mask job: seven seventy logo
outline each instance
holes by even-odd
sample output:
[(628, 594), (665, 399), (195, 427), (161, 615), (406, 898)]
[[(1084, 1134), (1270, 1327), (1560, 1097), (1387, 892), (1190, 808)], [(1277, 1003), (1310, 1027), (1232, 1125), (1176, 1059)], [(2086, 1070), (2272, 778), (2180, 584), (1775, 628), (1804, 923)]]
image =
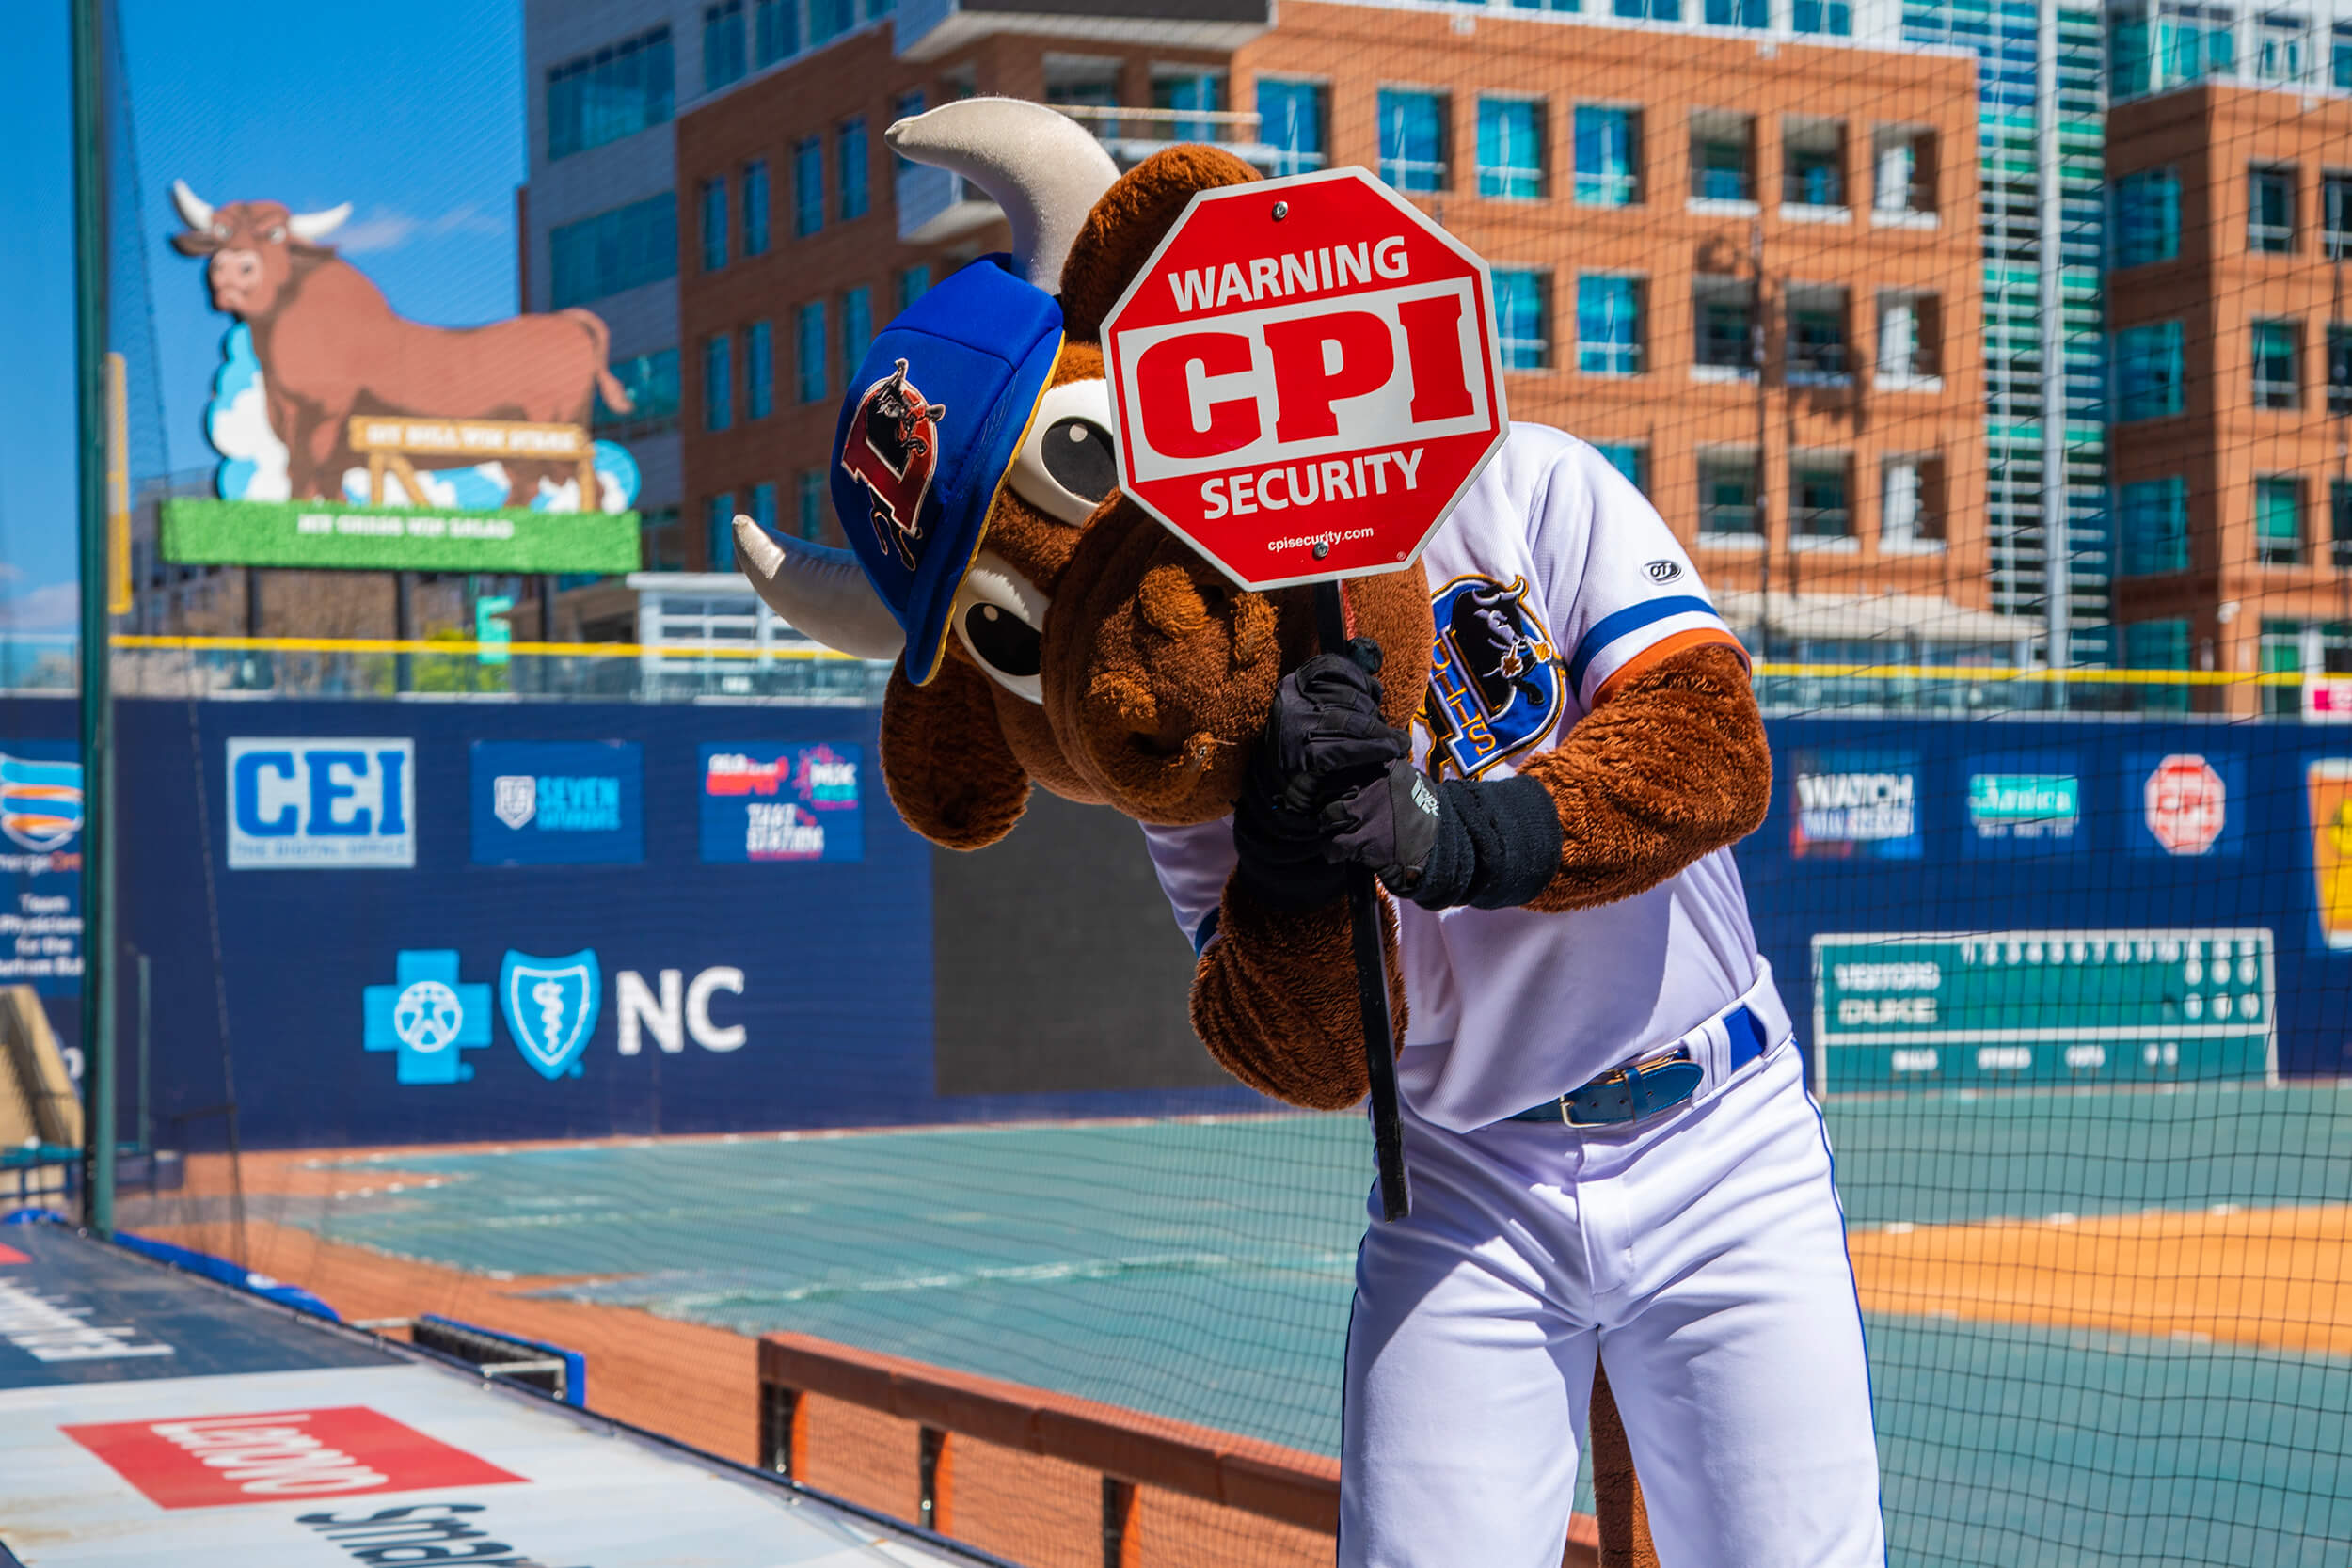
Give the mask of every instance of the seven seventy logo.
[(233, 869), (285, 868), (407, 868), (415, 865), (414, 795), (414, 741), (407, 737), (231, 737), (226, 741), (229, 814), (229, 865)]
[(470, 746), (472, 861), (485, 865), (578, 864), (638, 864), (644, 859), (644, 800), (642, 746), (633, 742), (516, 742), (481, 740)]
[[(461, 979), (459, 955), (453, 950), (405, 950), (396, 955), (394, 981), (363, 988), (363, 1049), (395, 1053), (395, 1081), (402, 1085), (446, 1085), (471, 1080), (474, 1069), (460, 1053), (492, 1043), (491, 986)], [(538, 958), (509, 949), (502, 960), (497, 994), (510, 1037), (527, 1064), (547, 1080), (582, 1076), (582, 1059), (601, 1016), (604, 993), (600, 961), (592, 948), (560, 958)], [(741, 1048), (749, 1039), (745, 1025), (716, 1021), (711, 1012), (718, 994), (743, 995), (746, 976), (740, 968), (713, 965), (689, 978), (681, 969), (660, 970), (650, 986), (642, 973), (624, 969), (614, 976), (615, 1050), (622, 1056), (638, 1056), (648, 1034), (662, 1053), (680, 1053), (689, 1039), (702, 1049), (722, 1054)]]
[(282, 1502), (374, 1493), (516, 1483), (525, 1480), (363, 1405), (303, 1410), (71, 1425), (58, 1429), (121, 1475), (157, 1506), (167, 1510)]

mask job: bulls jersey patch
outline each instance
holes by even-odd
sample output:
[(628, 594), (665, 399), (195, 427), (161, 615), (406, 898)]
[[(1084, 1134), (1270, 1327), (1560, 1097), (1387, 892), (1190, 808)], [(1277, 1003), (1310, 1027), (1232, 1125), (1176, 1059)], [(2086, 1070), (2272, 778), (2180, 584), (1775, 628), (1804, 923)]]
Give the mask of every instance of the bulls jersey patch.
[(871, 497), (871, 517), (879, 539), (911, 571), (924, 532), (923, 509), (938, 466), (940, 424), (948, 411), (944, 404), (931, 404), (908, 379), (908, 360), (898, 358), (891, 374), (872, 383), (863, 394), (847, 430), (840, 459), (843, 467)]
[(1567, 688), (1560, 656), (1537, 609), (1529, 602), (1526, 579), (1516, 576), (1506, 584), (1487, 576), (1454, 578), (1433, 598), (1436, 640), (1423, 715), (1432, 737), (1428, 769), (1434, 777), (1475, 778), (1499, 763), (1528, 749), (1549, 733), (1561, 718)]

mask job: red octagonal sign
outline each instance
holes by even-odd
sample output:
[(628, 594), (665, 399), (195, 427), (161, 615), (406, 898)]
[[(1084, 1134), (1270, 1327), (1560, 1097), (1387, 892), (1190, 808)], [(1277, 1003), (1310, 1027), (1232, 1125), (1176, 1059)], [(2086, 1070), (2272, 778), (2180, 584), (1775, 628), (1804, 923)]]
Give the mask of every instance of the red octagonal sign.
[(1345, 168), (1198, 193), (1104, 323), (1104, 344), (1117, 414), (1121, 488), (1246, 588), (1262, 589), (1394, 570), (1412, 561), (1504, 439), (1507, 425), (1489, 274), (1483, 261), (1361, 168)]

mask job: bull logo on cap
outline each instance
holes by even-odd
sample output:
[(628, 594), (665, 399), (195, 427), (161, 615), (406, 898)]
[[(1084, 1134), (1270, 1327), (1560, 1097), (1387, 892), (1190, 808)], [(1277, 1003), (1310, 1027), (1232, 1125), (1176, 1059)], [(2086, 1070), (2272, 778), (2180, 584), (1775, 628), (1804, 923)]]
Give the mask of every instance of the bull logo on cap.
[(900, 357), (892, 373), (866, 388), (850, 425), (841, 456), (842, 467), (872, 497), (872, 518), (878, 535), (910, 571), (915, 566), (914, 546), (922, 534), (921, 510), (935, 472), (938, 452), (937, 427), (946, 412), (945, 404), (931, 404), (907, 379), (908, 362)]

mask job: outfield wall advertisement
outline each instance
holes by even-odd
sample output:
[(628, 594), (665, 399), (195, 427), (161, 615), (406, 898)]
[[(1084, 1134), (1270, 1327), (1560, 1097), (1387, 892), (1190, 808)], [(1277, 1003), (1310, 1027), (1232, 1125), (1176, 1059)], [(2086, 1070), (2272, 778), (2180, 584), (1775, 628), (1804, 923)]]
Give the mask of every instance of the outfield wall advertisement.
[[(232, 1075), (242, 1137), (252, 1147), (539, 1138), (1262, 1109), (1191, 1040), (1184, 1003), (1192, 963), (1128, 822), (1041, 796), (1008, 842), (970, 856), (931, 849), (899, 823), (877, 775), (873, 709), (356, 702), (197, 704), (135, 700), (119, 704), (124, 1031), (135, 1028), (131, 951), (151, 964), (151, 1105), (164, 1138), (216, 1148)], [(1738, 851), (1757, 931), (1817, 1076), (1831, 1093), (2263, 1081), (2352, 1070), (2352, 752), (2299, 726), (1775, 720), (1772, 816)], [(1, 977), (38, 986), (66, 1040), (78, 1027), (80, 793), (70, 702), (0, 703)]]

